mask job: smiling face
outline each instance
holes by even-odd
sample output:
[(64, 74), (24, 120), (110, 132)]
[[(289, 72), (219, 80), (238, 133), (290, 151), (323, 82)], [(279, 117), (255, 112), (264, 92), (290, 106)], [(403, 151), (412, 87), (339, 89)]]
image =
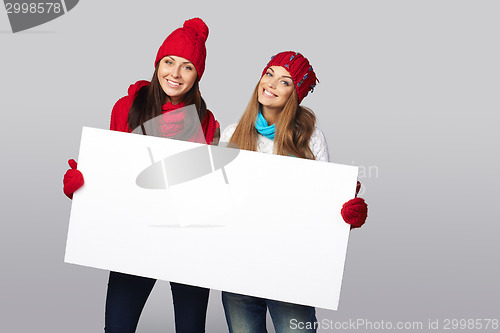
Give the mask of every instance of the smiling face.
[(182, 101), (185, 95), (193, 86), (197, 78), (197, 71), (193, 64), (188, 59), (176, 56), (170, 55), (160, 59), (158, 70), (158, 78), (160, 85), (163, 90), (170, 98), (172, 104), (177, 104)]
[(276, 111), (281, 111), (295, 88), (294, 83), (289, 72), (284, 68), (280, 66), (270, 66), (262, 77), (259, 83), (258, 98), (259, 103), (262, 104), (263, 108), (272, 109)]

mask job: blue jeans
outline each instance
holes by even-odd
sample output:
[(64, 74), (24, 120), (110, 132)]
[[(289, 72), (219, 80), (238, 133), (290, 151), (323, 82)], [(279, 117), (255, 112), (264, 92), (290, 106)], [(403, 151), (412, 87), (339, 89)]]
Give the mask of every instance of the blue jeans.
[(268, 308), (270, 313), (276, 333), (316, 333), (316, 323), (315, 308), (313, 307), (277, 301), (255, 297), (226, 292), (222, 292), (222, 300), (229, 330), (230, 333), (267, 333), (266, 326), (266, 313)]
[[(110, 271), (106, 301), (105, 324), (105, 333), (134, 333), (136, 329), (143, 308), (156, 281), (157, 280), (153, 279)], [(209, 289), (170, 282), (173, 297), (175, 321), (175, 328), (177, 333), (205, 333), (205, 328), (206, 314), (209, 295)]]

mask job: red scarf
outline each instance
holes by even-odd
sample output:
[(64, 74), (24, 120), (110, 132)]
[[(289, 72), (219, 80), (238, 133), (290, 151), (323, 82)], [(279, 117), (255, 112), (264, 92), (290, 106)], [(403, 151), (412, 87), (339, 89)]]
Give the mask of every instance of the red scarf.
[(208, 124), (211, 119), (213, 123), (216, 120), (209, 116), (210, 111), (207, 111), (201, 125), (192, 131), (189, 136), (183, 138), (182, 133), (185, 129), (185, 123), (186, 109), (182, 108), (186, 105), (182, 102), (178, 104), (174, 105), (170, 101), (162, 106), (163, 113), (160, 117), (159, 127), (163, 137), (177, 137), (185, 141), (201, 143), (210, 143), (213, 139), (213, 133), (211, 138), (208, 137), (209, 133), (205, 139), (206, 123), (205, 118), (209, 117)]

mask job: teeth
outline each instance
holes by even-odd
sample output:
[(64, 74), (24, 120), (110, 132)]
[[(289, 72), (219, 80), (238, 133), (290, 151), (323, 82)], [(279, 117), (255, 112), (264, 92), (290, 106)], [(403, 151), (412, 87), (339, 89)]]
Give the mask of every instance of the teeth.
[(264, 95), (271, 97), (275, 97), (275, 95), (269, 92), (265, 89), (264, 90)]
[(178, 86), (179, 84), (180, 86), (180, 83), (169, 80), (167, 80), (169, 84)]

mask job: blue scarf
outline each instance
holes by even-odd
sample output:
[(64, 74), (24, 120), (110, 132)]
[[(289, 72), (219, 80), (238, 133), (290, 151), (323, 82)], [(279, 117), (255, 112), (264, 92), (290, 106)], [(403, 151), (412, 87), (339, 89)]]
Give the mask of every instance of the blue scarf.
[(274, 140), (275, 130), (275, 124), (269, 126), (266, 120), (263, 116), (260, 108), (259, 107), (259, 111), (255, 126), (258, 132), (262, 135), (272, 140)]

